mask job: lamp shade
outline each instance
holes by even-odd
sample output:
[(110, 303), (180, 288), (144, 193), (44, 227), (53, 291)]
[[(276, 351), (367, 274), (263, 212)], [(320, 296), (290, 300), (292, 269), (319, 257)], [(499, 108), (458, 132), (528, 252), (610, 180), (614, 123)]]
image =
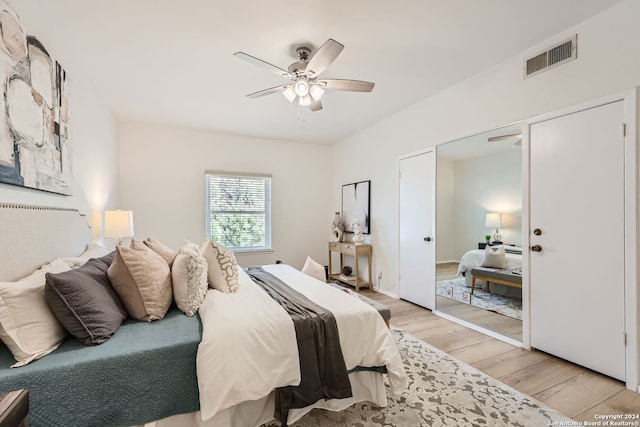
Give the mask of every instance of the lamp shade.
[(501, 222), (501, 214), (499, 213), (487, 213), (486, 216), (486, 221), (485, 226), (488, 228), (500, 228), (502, 227)]
[(110, 238), (122, 238), (134, 236), (134, 228), (132, 211), (122, 210), (117, 210), (113, 211), (105, 211), (105, 237)]

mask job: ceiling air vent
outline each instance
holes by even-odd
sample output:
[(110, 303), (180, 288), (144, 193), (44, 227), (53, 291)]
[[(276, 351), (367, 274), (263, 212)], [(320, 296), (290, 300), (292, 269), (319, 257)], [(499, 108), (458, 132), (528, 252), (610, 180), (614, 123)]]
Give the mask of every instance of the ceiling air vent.
[(577, 35), (574, 35), (573, 37), (529, 58), (525, 59), (524, 64), (524, 78), (527, 78), (559, 65), (573, 60), (577, 58)]

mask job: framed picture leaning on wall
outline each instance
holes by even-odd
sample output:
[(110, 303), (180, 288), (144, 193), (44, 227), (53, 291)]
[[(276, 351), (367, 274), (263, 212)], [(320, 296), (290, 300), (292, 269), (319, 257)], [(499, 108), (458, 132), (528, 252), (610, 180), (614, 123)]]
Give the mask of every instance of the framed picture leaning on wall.
[(370, 234), (370, 180), (343, 185), (342, 190), (342, 219), (344, 223), (346, 232), (353, 232), (353, 227), (352, 223), (354, 218), (359, 220), (364, 234)]

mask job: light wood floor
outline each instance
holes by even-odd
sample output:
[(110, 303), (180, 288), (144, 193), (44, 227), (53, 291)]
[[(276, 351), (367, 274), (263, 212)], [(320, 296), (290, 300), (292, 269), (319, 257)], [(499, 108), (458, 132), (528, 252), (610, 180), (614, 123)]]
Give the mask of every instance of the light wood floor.
[[(459, 302), (446, 297), (436, 296), (436, 304), (437, 310), (455, 317), (464, 320), (513, 339), (517, 341), (522, 341), (522, 321), (506, 316), (479, 308), (463, 302)], [(445, 263), (437, 264), (436, 269), (436, 281), (458, 278), (458, 262)]]
[(625, 388), (623, 383), (539, 351), (529, 351), (518, 348), (435, 315), (431, 311), (405, 301), (392, 298), (381, 293), (363, 289), (361, 293), (390, 307), (392, 316), (391, 324), (400, 328), (512, 387), (541, 401), (564, 414), (578, 421), (598, 421), (594, 415), (640, 414), (640, 394)]

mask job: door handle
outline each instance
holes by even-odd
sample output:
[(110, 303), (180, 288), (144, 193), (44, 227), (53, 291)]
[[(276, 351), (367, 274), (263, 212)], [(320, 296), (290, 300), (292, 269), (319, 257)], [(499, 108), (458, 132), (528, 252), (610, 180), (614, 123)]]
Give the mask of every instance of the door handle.
[(542, 234), (542, 230), (538, 228), (537, 228), (533, 230), (533, 233), (538, 236)]
[(432, 239), (432, 238), (428, 236), (429, 237), (425, 237), (422, 239), (426, 242), (430, 242)]
[(530, 251), (536, 252), (540, 252), (542, 251), (542, 247), (539, 245), (532, 245), (530, 249), (532, 250)]

